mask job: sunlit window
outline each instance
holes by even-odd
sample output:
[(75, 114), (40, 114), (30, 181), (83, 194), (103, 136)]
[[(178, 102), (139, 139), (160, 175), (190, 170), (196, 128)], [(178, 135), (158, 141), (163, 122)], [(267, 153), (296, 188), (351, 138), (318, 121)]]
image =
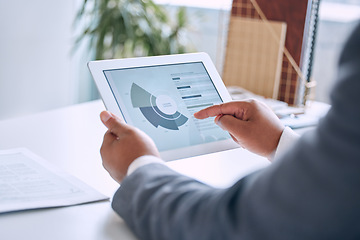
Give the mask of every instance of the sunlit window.
[(336, 78), (337, 61), (343, 45), (360, 18), (360, 1), (356, 0), (322, 0), (319, 13), (319, 21), (316, 44), (315, 47), (315, 55), (313, 72), (313, 76), (317, 83), (315, 98), (317, 101), (329, 102), (329, 92)]

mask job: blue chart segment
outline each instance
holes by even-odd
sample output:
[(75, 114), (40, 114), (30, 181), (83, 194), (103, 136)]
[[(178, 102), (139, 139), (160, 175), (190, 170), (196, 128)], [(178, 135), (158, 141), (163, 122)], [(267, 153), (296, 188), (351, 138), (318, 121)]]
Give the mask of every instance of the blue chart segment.
[(177, 106), (175, 101), (170, 97), (166, 95), (155, 96), (150, 93), (139, 86), (137, 84), (133, 83), (131, 87), (131, 98), (132, 104), (134, 108), (139, 108), (141, 112), (144, 116), (152, 125), (156, 127), (160, 126), (167, 129), (174, 130), (179, 130), (179, 127), (183, 125), (187, 122), (188, 118), (179, 112), (177, 110)]

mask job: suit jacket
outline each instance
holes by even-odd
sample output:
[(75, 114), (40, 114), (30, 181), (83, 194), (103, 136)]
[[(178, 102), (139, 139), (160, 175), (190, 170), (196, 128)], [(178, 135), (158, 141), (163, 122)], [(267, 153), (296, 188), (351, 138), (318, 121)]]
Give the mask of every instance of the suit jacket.
[(328, 113), (320, 122), (316, 129), (302, 136), (296, 144), (272, 165), (240, 180), (229, 189), (216, 189), (179, 174), (160, 164), (149, 164), (138, 169), (125, 179), (113, 199), (112, 208), (121, 216), (140, 239), (287, 239), (360, 239), (360, 26), (358, 26), (346, 44), (339, 61), (338, 80), (331, 94), (332, 107)]

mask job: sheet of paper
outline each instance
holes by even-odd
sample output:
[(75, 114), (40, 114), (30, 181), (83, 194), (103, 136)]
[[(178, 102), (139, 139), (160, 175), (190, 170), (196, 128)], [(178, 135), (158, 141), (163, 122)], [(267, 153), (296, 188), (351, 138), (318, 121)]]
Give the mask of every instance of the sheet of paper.
[(65, 206), (74, 205), (83, 203), (99, 201), (108, 199), (108, 197), (101, 194), (82, 182), (76, 178), (57, 168), (38, 156), (26, 149), (12, 149), (0, 151), (0, 213), (6, 212), (41, 208)]

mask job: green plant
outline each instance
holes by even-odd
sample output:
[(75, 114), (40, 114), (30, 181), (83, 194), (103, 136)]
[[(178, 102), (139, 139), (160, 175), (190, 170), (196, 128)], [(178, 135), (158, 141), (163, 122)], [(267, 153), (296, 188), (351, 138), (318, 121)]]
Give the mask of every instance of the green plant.
[(163, 7), (156, 4), (151, 0), (84, 0), (82, 6), (77, 15), (76, 22), (81, 22), (85, 25), (83, 31), (77, 40), (77, 44), (89, 36), (90, 42), (90, 48), (95, 50), (95, 59), (123, 58), (124, 57), (145, 56), (160, 55), (178, 53), (184, 53), (186, 48), (182, 41), (181, 34), (186, 27), (187, 21), (186, 10), (182, 7), (177, 10), (175, 20), (171, 21), (166, 11)]

